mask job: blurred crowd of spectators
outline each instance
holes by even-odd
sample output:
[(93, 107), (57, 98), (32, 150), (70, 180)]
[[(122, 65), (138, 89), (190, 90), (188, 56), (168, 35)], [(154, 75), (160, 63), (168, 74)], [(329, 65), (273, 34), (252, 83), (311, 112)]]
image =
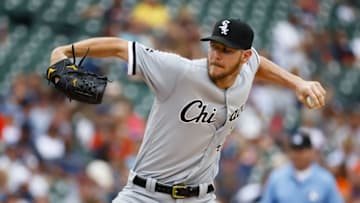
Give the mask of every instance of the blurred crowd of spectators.
[[(360, 90), (360, 36), (349, 32), (360, 18), (358, 1), (333, 1), (334, 7), (330, 15), (335, 21), (326, 26), (317, 24), (320, 11), (320, 0), (296, 0), (289, 13), (288, 18), (275, 24), (272, 31), (271, 49), (267, 50), (257, 46), (260, 53), (270, 58), (284, 68), (309, 80), (320, 80), (326, 87), (328, 93), (327, 106), (320, 110), (308, 110), (299, 103), (290, 91), (276, 87), (257, 83), (253, 89), (245, 111), (240, 117), (238, 126), (227, 140), (223, 150), (219, 174), (216, 180), (218, 202), (245, 203), (255, 202), (256, 197), (261, 193), (262, 186), (269, 172), (287, 162), (287, 139), (296, 129), (301, 128), (309, 132), (319, 155), (319, 161), (334, 174), (340, 191), (348, 203), (360, 202)], [(145, 129), (146, 118), (140, 116), (134, 110), (134, 103), (123, 95), (121, 89), (121, 81), (116, 81), (108, 86), (103, 104), (95, 106), (71, 102), (43, 82), (42, 77), (36, 74), (17, 75), (6, 94), (0, 97), (0, 202), (8, 203), (19, 202), (25, 203), (29, 202), (42, 203), (53, 202), (90, 203), (109, 202), (126, 183), (128, 170), (132, 166)], [(128, 40), (136, 40), (148, 46), (162, 50), (174, 52), (189, 58), (198, 58), (206, 56), (206, 46), (199, 41), (202, 34), (194, 12), (185, 6), (174, 15), (170, 14), (167, 7), (157, 0), (140, 0), (133, 9), (124, 8), (122, 0), (114, 0), (111, 8), (102, 8), (94, 5), (83, 12), (83, 17), (103, 17), (106, 23), (102, 35), (121, 37)], [(0, 45), (6, 42), (7, 20), (0, 19)], [(89, 61), (101, 69), (102, 64)]]

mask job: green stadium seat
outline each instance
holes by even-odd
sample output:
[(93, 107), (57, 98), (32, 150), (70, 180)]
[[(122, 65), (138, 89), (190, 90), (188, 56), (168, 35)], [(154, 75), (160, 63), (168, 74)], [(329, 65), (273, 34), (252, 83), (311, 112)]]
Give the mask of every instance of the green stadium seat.
[(126, 84), (126, 86), (125, 84), (123, 88), (124, 94), (125, 96), (132, 100), (136, 101), (136, 100), (139, 96), (139, 89), (133, 84)]
[(45, 0), (29, 0), (27, 6), (27, 10), (32, 13), (36, 13), (41, 12), (41, 8), (44, 6), (45, 2)]
[(88, 33), (90, 35), (94, 35), (98, 33), (102, 30), (102, 24), (101, 19), (91, 19), (87, 21), (84, 26), (86, 33)]
[(5, 0), (4, 5), (4, 9), (9, 11), (16, 10), (20, 10), (20, 8), (24, 1), (22, 0)]

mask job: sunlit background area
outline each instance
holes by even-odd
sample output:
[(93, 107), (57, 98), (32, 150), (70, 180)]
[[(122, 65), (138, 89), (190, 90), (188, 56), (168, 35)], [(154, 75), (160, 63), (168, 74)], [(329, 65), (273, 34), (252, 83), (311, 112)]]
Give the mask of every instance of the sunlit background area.
[(263, 184), (271, 171), (287, 162), (287, 141), (289, 136), (300, 128), (308, 132), (319, 155), (319, 162), (333, 173), (338, 187), (347, 203), (360, 203), (360, 2), (356, 0), (0, 0), (0, 203), (109, 203), (126, 184), (128, 172), (132, 166), (142, 139), (153, 98), (152, 92), (140, 79), (127, 77), (127, 62), (112, 58), (101, 59), (87, 58), (84, 66), (90, 71), (107, 75), (112, 82), (108, 85), (102, 105), (88, 105), (69, 100), (45, 81), (44, 74), (49, 64), (51, 50), (59, 46), (91, 37), (112, 36), (134, 41), (164, 51), (173, 52), (191, 59), (206, 57), (208, 44), (198, 40), (211, 33), (213, 24), (219, 19), (229, 17), (242, 19), (251, 25), (255, 32), (254, 46), (260, 54), (268, 57), (283, 68), (308, 80), (319, 80), (327, 89), (327, 106), (319, 110), (309, 110), (298, 102), (294, 94), (288, 90), (273, 86), (256, 83), (236, 128), (228, 138), (223, 148), (219, 174), (215, 182), (217, 199), (221, 203), (255, 203), (262, 193)]

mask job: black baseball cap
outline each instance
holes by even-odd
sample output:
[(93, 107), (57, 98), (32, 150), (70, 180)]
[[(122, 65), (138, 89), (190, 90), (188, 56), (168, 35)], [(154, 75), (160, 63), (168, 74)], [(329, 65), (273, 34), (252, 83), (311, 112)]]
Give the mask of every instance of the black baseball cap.
[(202, 38), (201, 41), (215, 41), (223, 44), (228, 47), (238, 49), (250, 49), (252, 45), (254, 37), (254, 33), (252, 28), (246, 23), (242, 21), (239, 19), (220, 19), (214, 26), (212, 33), (212, 35), (208, 37)]
[(290, 141), (289, 145), (291, 149), (296, 150), (306, 149), (310, 149), (312, 148), (312, 144), (310, 136), (307, 133), (303, 132), (297, 132), (297, 133), (291, 136), (289, 141)]

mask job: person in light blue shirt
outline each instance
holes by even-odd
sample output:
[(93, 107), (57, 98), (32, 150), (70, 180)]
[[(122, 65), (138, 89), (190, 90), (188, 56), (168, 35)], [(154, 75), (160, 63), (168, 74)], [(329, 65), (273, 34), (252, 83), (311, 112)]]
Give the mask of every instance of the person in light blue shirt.
[(312, 146), (310, 136), (303, 132), (299, 132), (290, 138), (289, 149), (290, 147), (289, 157), (291, 161), (289, 164), (275, 170), (271, 174), (264, 189), (264, 193), (262, 198), (261, 203), (342, 203), (344, 202), (337, 188), (335, 180), (331, 173), (316, 163), (315, 158), (315, 151)]

